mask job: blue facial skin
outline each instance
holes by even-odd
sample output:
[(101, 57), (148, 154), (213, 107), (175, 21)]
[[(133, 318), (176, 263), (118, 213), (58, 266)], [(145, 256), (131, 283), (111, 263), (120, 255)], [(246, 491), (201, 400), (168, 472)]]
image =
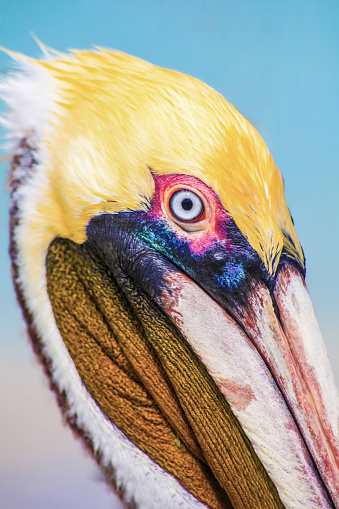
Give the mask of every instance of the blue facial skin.
[[(107, 266), (118, 277), (123, 272), (137, 282), (150, 296), (160, 302), (162, 291), (168, 287), (164, 276), (170, 273), (182, 272), (196, 283), (234, 317), (243, 317), (245, 309), (250, 312), (248, 296), (259, 283), (267, 286), (271, 293), (274, 306), (274, 301), (272, 293), (279, 269), (274, 276), (270, 276), (256, 251), (250, 245), (231, 218), (223, 226), (226, 241), (216, 241), (202, 253), (195, 252), (191, 239), (181, 237), (163, 220), (143, 211), (123, 212), (113, 215), (105, 214), (92, 218), (87, 228), (87, 245)], [(291, 262), (302, 274), (302, 269), (283, 253), (280, 258), (279, 267)]]
[[(197, 283), (208, 293), (212, 295), (217, 301), (229, 310), (232, 309), (242, 316), (242, 307), (246, 306), (248, 291), (259, 282), (268, 285), (270, 278), (260, 258), (240, 232), (233, 220), (229, 220), (226, 226), (227, 230), (228, 248), (223, 241), (217, 241), (201, 254), (194, 252), (190, 239), (178, 236), (165, 221), (143, 212), (123, 213), (128, 217), (128, 221), (135, 225), (133, 233), (143, 245), (148, 246), (153, 249), (156, 253), (161, 254), (175, 266)], [(151, 272), (152, 267), (148, 267)]]
[(237, 265), (238, 264), (234, 264), (233, 265), (231, 261), (225, 268), (224, 266), (223, 272), (221, 276), (215, 276), (220, 286), (221, 287), (226, 288), (234, 292), (244, 280), (245, 281), (246, 276), (243, 262)]

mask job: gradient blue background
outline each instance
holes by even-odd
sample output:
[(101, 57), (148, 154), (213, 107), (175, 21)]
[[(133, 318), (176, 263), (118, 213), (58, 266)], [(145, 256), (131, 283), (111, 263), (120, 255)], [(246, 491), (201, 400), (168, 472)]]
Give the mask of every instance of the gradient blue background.
[[(218, 90), (252, 122), (263, 137), (285, 178), (287, 199), (307, 260), (307, 281), (338, 384), (339, 380), (338, 288), (339, 154), (339, 2), (335, 0), (301, 1), (215, 0), (176, 0), (44, 1), (3, 0), (0, 10), (0, 45), (38, 58), (41, 53), (30, 35), (31, 30), (47, 45), (62, 51), (72, 48), (88, 48), (95, 45), (118, 49), (150, 61), (161, 66), (175, 69), (199, 78)], [(56, 405), (34, 360), (24, 334), (24, 324), (16, 305), (11, 283), (9, 262), (7, 253), (8, 245), (6, 178), (7, 164), (2, 163), (0, 175), (0, 331), (0, 507), (8, 509), (72, 509), (79, 506), (83, 509), (116, 507), (96, 468), (83, 454), (80, 446), (62, 426)], [(0, 53), (0, 68), (9, 69), (12, 63), (6, 55)]]

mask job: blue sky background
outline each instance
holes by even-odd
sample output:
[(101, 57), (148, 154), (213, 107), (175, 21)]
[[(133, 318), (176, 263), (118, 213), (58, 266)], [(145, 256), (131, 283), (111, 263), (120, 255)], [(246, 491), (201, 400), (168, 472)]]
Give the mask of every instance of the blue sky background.
[[(29, 32), (34, 32), (45, 44), (62, 51), (72, 48), (88, 48), (95, 45), (118, 49), (160, 65), (190, 74), (206, 82), (220, 92), (253, 123), (266, 142), (285, 179), (287, 200), (307, 259), (307, 281), (338, 384), (339, 380), (338, 285), (339, 213), (339, 1), (327, 0), (273, 0), (187, 0), (33, 1), (14, 0), (2, 2), (0, 8), (0, 45), (39, 58), (40, 52)], [(24, 325), (16, 305), (11, 283), (8, 255), (8, 243), (6, 179), (7, 164), (1, 164), (0, 178), (0, 393), (3, 412), (0, 423), (0, 505), (9, 509), (72, 508), (76, 507), (104, 509), (112, 506), (111, 498), (90, 461), (83, 458), (79, 445), (73, 442), (70, 432), (64, 430), (53, 400), (35, 363), (24, 335)], [(0, 68), (9, 69), (12, 63), (6, 55), (0, 53)]]

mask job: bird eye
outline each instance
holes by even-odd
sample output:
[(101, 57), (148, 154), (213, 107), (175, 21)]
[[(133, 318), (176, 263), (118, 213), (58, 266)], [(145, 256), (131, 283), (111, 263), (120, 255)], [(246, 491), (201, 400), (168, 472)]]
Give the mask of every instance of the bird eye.
[(204, 211), (204, 205), (202, 201), (198, 195), (191, 191), (186, 189), (181, 189), (174, 192), (169, 201), (170, 210), (174, 217), (181, 221), (190, 222), (198, 220), (202, 215)]

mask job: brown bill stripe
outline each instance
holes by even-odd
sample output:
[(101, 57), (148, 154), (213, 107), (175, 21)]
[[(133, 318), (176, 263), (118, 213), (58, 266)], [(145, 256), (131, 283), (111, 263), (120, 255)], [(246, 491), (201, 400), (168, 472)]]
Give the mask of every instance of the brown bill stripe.
[(77, 369), (88, 391), (109, 419), (116, 424), (129, 439), (176, 479), (199, 500), (212, 509), (283, 508), (277, 492), (227, 403), (202, 364), (176, 329), (163, 314), (138, 288), (129, 278), (125, 277), (123, 292), (105, 266), (92, 256), (85, 246), (76, 245), (67, 240), (57, 239), (50, 247), (47, 259), (47, 287), (57, 325)]

